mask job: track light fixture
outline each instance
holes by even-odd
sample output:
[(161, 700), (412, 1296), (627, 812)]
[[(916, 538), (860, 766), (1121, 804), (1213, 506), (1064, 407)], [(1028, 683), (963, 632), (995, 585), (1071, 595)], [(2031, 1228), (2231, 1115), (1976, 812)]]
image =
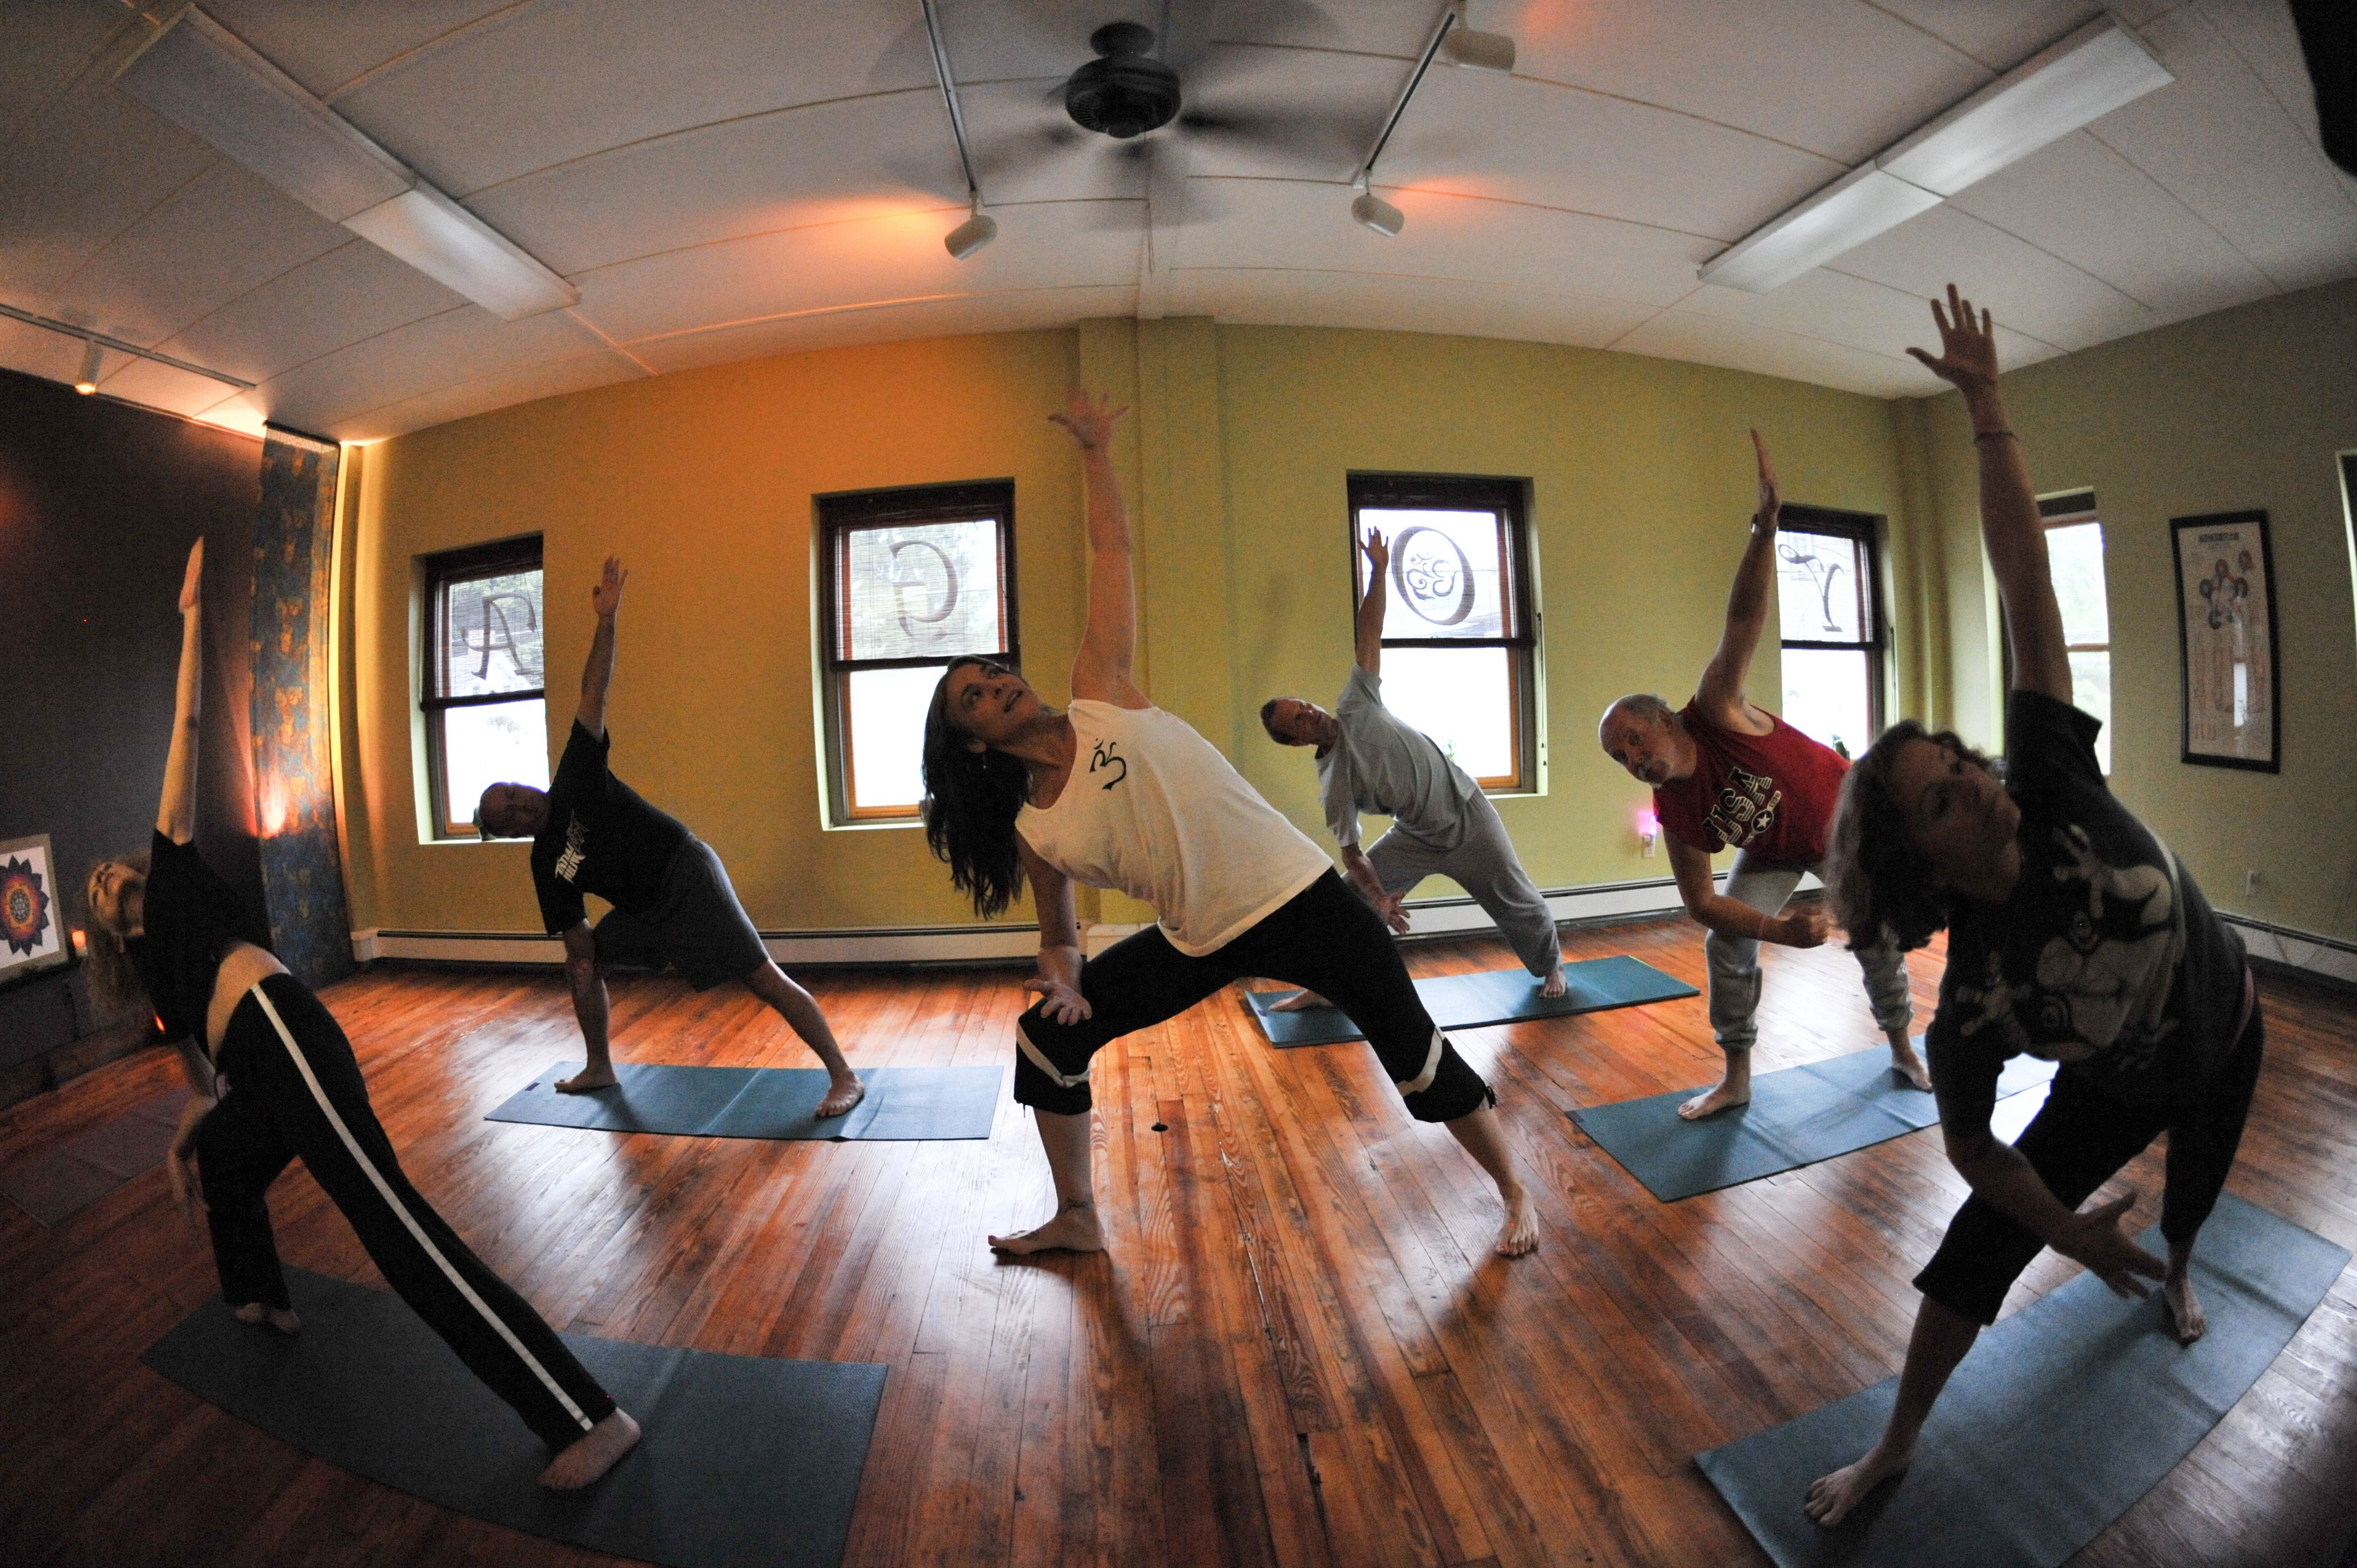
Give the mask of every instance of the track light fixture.
[(99, 375), (102, 366), (102, 349), (100, 343), (93, 338), (87, 339), (80, 371), (74, 384), (76, 392), (83, 395), (91, 395), (97, 391)]
[(978, 192), (973, 196), (970, 218), (945, 236), (944, 246), (953, 259), (962, 261), (989, 244), (997, 235), (998, 226), (995, 219), (983, 211)]
[(1442, 39), (1440, 58), (1444, 63), (1461, 68), (1512, 74), (1517, 59), (1514, 39), (1506, 34), (1472, 29), (1467, 15), (1470, 0), (1457, 0), (1451, 10), (1449, 27)]
[(1360, 193), (1351, 203), (1351, 213), (1353, 220), (1378, 235), (1387, 238), (1398, 236), (1405, 225), (1405, 214), (1397, 208), (1372, 194), (1362, 182), (1359, 188)]

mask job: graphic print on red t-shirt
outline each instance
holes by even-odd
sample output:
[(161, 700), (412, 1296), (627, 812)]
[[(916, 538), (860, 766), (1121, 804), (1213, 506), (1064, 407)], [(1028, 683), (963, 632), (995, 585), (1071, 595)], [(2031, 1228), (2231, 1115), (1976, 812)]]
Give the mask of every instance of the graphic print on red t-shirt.
[(1848, 765), (1838, 754), (1770, 714), (1771, 732), (1757, 736), (1722, 728), (1703, 718), (1691, 701), (1679, 715), (1695, 747), (1695, 768), (1688, 777), (1663, 785), (1654, 791), (1655, 813), (1663, 827), (1684, 843), (1712, 853), (1731, 846), (1779, 865), (1813, 866), (1825, 857), (1831, 814)]

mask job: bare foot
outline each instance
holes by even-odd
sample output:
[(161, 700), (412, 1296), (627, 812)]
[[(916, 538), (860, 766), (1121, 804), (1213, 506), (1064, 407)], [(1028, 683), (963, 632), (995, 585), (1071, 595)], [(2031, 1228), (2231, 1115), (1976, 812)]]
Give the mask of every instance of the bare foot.
[(1567, 978), (1562, 967), (1557, 967), (1541, 986), (1541, 996), (1547, 998), (1560, 998), (1567, 993)]
[(2194, 1291), (2189, 1271), (2172, 1271), (2162, 1282), (2162, 1296), (2171, 1319), (2172, 1333), (2180, 1345), (2191, 1345), (2206, 1332), (2206, 1314)]
[(579, 1093), (616, 1085), (619, 1080), (610, 1066), (585, 1068), (583, 1071), (566, 1079), (556, 1080), (553, 1086), (560, 1093)]
[(290, 1308), (270, 1306), (261, 1302), (243, 1304), (235, 1309), (234, 1314), (239, 1322), (250, 1325), (268, 1326), (282, 1335), (291, 1337), (298, 1333), (301, 1326), (296, 1314)]
[(552, 1490), (572, 1490), (585, 1487), (599, 1479), (639, 1442), (641, 1433), (639, 1423), (618, 1407), (591, 1429), (561, 1451), (540, 1477), (540, 1484)]
[(854, 1074), (833, 1079), (831, 1090), (817, 1107), (816, 1115), (823, 1120), (845, 1115), (864, 1099), (866, 1088)]
[(1804, 1503), (1805, 1509), (1821, 1526), (1830, 1528), (1839, 1523), (1882, 1482), (1904, 1471), (1911, 1460), (1911, 1452), (1888, 1453), (1879, 1445), (1859, 1460), (1813, 1482)]
[(1103, 1237), (1093, 1206), (1082, 1201), (1067, 1205), (1053, 1219), (1029, 1231), (987, 1238), (991, 1249), (1015, 1255), (1025, 1255), (1043, 1251), (1062, 1250), (1086, 1252), (1104, 1250)]
[(1519, 1257), (1534, 1251), (1539, 1237), (1534, 1206), (1526, 1191), (1518, 1194), (1509, 1201), (1508, 1218), (1499, 1235), (1495, 1250), (1502, 1257)]
[(1905, 1078), (1918, 1090), (1931, 1092), (1932, 1086), (1927, 1068), (1912, 1044), (1893, 1040), (1891, 1044), (1892, 1068)]
[(1304, 990), (1283, 1001), (1271, 1004), (1270, 1012), (1290, 1013), (1330, 1007), (1331, 1004), (1321, 995), (1312, 991)]
[(1748, 1102), (1751, 1097), (1748, 1083), (1738, 1089), (1723, 1081), (1706, 1092), (1689, 1099), (1679, 1107), (1678, 1114), (1685, 1120), (1696, 1120), (1708, 1117), (1727, 1109)]

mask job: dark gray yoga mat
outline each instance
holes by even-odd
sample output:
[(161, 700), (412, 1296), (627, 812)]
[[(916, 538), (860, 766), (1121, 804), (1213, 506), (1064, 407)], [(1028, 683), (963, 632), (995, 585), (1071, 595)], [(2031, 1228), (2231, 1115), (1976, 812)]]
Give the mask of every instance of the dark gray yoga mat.
[[(1689, 1090), (1575, 1110), (1569, 1113), (1587, 1133), (1659, 1199), (1672, 1201), (1802, 1166), (1934, 1125), (1939, 1118), (1933, 1095), (1915, 1089), (1890, 1069), (1887, 1046), (1755, 1076), (1751, 1102), (1696, 1122), (1679, 1118), (1677, 1107), (1699, 1090)], [(2050, 1080), (2056, 1064), (2021, 1056), (2007, 1064), (1996, 1089), (2001, 1100)]]
[[(1832, 1530), (1820, 1530), (1801, 1506), (1810, 1482), (1865, 1454), (1879, 1434), (1896, 1396), (1896, 1377), (1786, 1423), (1697, 1455), (1697, 1463), (1780, 1568), (2051, 1568), (2083, 1548), (2171, 1470), (2261, 1377), (2338, 1279), (2351, 1254), (2305, 1230), (2228, 1195), (2201, 1233), (2194, 1254), (2196, 1285), (2209, 1317), (2207, 1335), (2190, 1348), (2174, 1343), (2158, 1294), (2139, 1302), (2118, 1298), (2092, 1275), (2081, 1274), (1986, 1332), (1953, 1376), (1923, 1430), (1912, 1466)], [(2148, 1250), (2164, 1251), (2156, 1227), (2140, 1240)]]
[(44, 1225), (55, 1225), (162, 1163), (171, 1144), (188, 1090), (183, 1086), (155, 1096), (44, 1154), (0, 1174), (0, 1192)]
[(487, 1115), (491, 1120), (607, 1131), (782, 1140), (926, 1140), (987, 1139), (996, 1112), (1003, 1069), (997, 1067), (870, 1069), (857, 1071), (868, 1090), (860, 1104), (844, 1117), (821, 1120), (814, 1113), (830, 1083), (823, 1069), (727, 1068), (628, 1063), (618, 1066), (619, 1085), (581, 1094), (559, 1094), (552, 1084), (581, 1069), (579, 1062), (559, 1062)]
[[(1541, 982), (1520, 969), (1416, 979), (1415, 987), (1436, 1024), (1445, 1031), (1570, 1015), (1700, 994), (1695, 989), (1632, 957), (1618, 956), (1566, 964), (1568, 989), (1561, 998), (1541, 996)], [(1245, 993), (1246, 1002), (1265, 1036), (1279, 1048), (1362, 1040), (1362, 1033), (1342, 1010), (1329, 1006), (1295, 1013), (1274, 1012), (1274, 1004), (1299, 993), (1292, 989)]]
[(840, 1561), (885, 1380), (883, 1365), (792, 1361), (699, 1352), (566, 1334), (565, 1343), (644, 1429), (642, 1442), (597, 1484), (576, 1494), (549, 1494), (536, 1484), (549, 1452), (397, 1296), (289, 1268), (290, 1291), (304, 1328), (292, 1340), (239, 1322), (215, 1297), (146, 1351), (145, 1364), (229, 1413), (335, 1466), (464, 1514), (604, 1552), (684, 1568), (771, 1564), (827, 1568)]

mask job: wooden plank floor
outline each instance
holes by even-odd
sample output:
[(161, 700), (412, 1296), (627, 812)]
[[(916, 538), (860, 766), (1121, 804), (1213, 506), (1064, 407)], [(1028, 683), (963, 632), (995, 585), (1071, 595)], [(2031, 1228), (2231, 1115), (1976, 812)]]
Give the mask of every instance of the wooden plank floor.
[[(1027, 1115), (1006, 1102), (986, 1144), (788, 1144), (619, 1135), (487, 1122), (482, 1113), (577, 1044), (561, 978), (519, 973), (381, 971), (329, 991), (416, 1183), (489, 1260), (560, 1327), (744, 1355), (883, 1361), (891, 1369), (846, 1559), (852, 1563), (1709, 1564), (1763, 1562), (1689, 1456), (1893, 1373), (1917, 1303), (1909, 1283), (1964, 1192), (1932, 1132), (1713, 1196), (1660, 1205), (1573, 1127), (1567, 1109), (1706, 1081), (1716, 1062), (1700, 999), (1457, 1036), (1461, 1051), (1498, 1086), (1508, 1132), (1541, 1186), (1542, 1248), (1511, 1263), (1488, 1250), (1500, 1217), (1480, 1176), (1443, 1132), (1411, 1122), (1362, 1046), (1274, 1053), (1229, 996), (1099, 1058), (1098, 1189), (1112, 1243), (1104, 1256), (1000, 1262), (981, 1238), (1045, 1217), (1052, 1196)], [(214, 1289), (208, 1252), (174, 1213), (158, 1171), (50, 1231), (0, 1202), (0, 1562), (14, 1563), (497, 1563), (502, 1568), (606, 1560), (456, 1516), (314, 1462), (208, 1407), (136, 1364), (139, 1352)], [(2230, 1418), (2079, 1560), (2106, 1566), (2336, 1563), (2357, 1524), (2357, 1273), (2349, 1275)], [(2269, 1058), (2232, 1191), (2357, 1248), (2357, 1009), (2343, 996), (2268, 982)], [(858, 1065), (1005, 1064), (1022, 996), (1012, 971), (820, 974), (812, 984)], [(617, 986), (616, 1035), (626, 1055), (683, 1063), (803, 1065), (798, 1046), (745, 994), (646, 979)], [(1786, 1067), (1877, 1041), (1851, 960), (1830, 950), (1770, 952), (1760, 1066)], [(172, 1064), (155, 1052), (110, 1066), (0, 1120), (0, 1167), (70, 1137), (169, 1082)], [(280, 1243), (290, 1262), (379, 1284), (350, 1230), (298, 1166), (274, 1190)], [(1628, 951), (1700, 984), (1699, 933), (1667, 922), (1572, 934), (1572, 957)], [(1411, 949), (1418, 973), (1501, 966), (1494, 943)], [(2050, 1255), (2024, 1279), (2008, 1311), (2069, 1275)], [(2160, 1165), (2149, 1153), (2126, 1173), (2157, 1213)], [(1920, 1023), (1937, 986), (1937, 954), (1913, 960)]]

